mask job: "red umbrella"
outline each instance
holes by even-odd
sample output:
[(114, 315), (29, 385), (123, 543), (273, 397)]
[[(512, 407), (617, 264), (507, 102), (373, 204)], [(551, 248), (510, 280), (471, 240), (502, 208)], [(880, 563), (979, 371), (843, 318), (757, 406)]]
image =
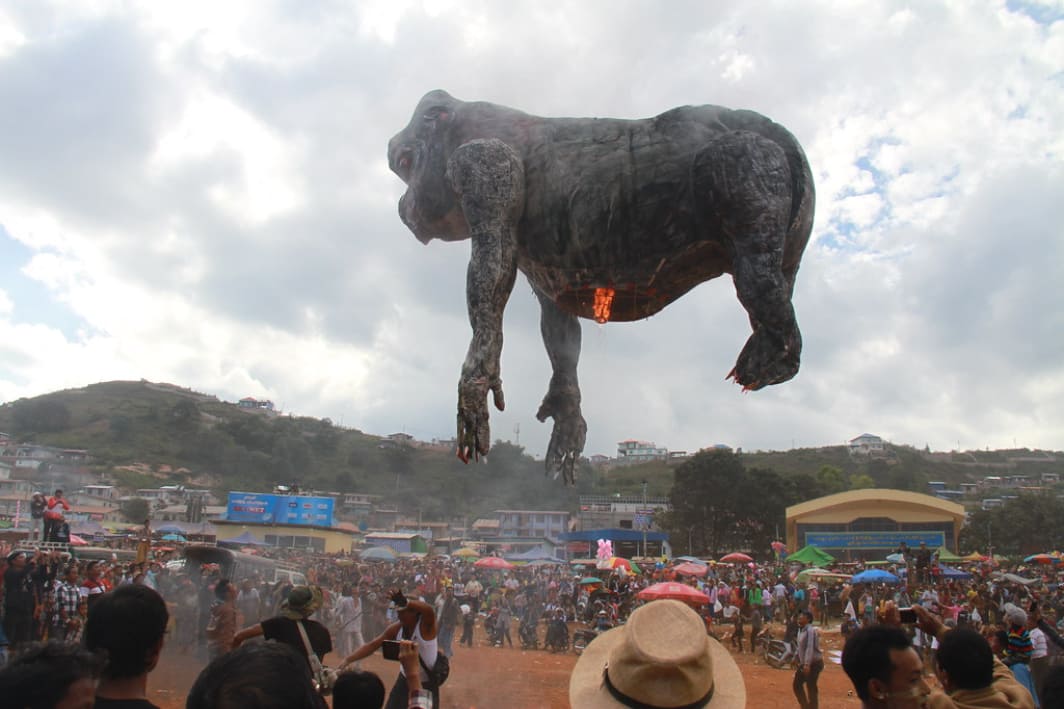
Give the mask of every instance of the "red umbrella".
[(721, 562), (749, 562), (753, 561), (752, 557), (743, 553), (735, 552), (726, 555), (721, 558)]
[(482, 568), (501, 569), (511, 569), (515, 566), (504, 559), (500, 557), (488, 556), (490, 557), (485, 557), (475, 562), (474, 566)]
[(672, 599), (694, 604), (703, 605), (710, 603), (707, 595), (688, 585), (674, 582), (664, 582), (652, 585), (637, 594), (637, 598), (644, 600)]
[(675, 566), (673, 570), (678, 574), (701, 577), (706, 575), (708, 571), (708, 566), (689, 562), (685, 562)]

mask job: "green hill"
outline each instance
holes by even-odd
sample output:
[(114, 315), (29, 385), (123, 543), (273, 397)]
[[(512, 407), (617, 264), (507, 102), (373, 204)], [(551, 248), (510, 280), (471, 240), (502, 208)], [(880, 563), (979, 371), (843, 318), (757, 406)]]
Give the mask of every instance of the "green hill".
[[(576, 512), (580, 494), (640, 494), (645, 480), (649, 496), (666, 496), (673, 486), (672, 469), (665, 462), (607, 469), (582, 466), (575, 490), (544, 476), (543, 465), (510, 443), (496, 442), (487, 463), (463, 465), (450, 450), (397, 443), (361, 431), (337, 427), (327, 419), (280, 416), (244, 409), (211, 396), (165, 383), (114, 381), (0, 404), (0, 428), (19, 441), (90, 451), (93, 471), (126, 487), (152, 487), (168, 483), (207, 486), (221, 493), (229, 490), (268, 491), (277, 483), (296, 482), (305, 488), (384, 495), (384, 503), (396, 503), (405, 515), (420, 511), (424, 519), (477, 518), (497, 509), (564, 509)], [(812, 478), (811, 494), (856, 484), (925, 491), (928, 480), (943, 480), (951, 486), (988, 475), (1038, 475), (1042, 472), (1064, 473), (1063, 455), (1022, 450), (934, 454), (906, 446), (889, 445), (882, 458), (852, 458), (844, 446), (740, 454), (745, 468), (771, 469), (801, 485)]]

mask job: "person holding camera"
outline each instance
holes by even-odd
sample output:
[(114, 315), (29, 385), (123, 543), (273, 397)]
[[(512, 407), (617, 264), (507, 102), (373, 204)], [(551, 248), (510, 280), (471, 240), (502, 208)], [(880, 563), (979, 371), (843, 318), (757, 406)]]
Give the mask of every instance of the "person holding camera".
[[(400, 589), (393, 589), (388, 596), (399, 620), (391, 624), (377, 637), (363, 645), (345, 659), (341, 665), (341, 671), (349, 665), (371, 655), (386, 642), (413, 641), (417, 646), (420, 669), (420, 684), (432, 694), (432, 706), (440, 707), (439, 682), (434, 680), (432, 671), (436, 666), (439, 655), (437, 643), (437, 625), (435, 612), (432, 606), (421, 601), (407, 598)], [(406, 709), (409, 705), (411, 692), (407, 682), (405, 665), (401, 665), (399, 674), (388, 696), (386, 709)]]

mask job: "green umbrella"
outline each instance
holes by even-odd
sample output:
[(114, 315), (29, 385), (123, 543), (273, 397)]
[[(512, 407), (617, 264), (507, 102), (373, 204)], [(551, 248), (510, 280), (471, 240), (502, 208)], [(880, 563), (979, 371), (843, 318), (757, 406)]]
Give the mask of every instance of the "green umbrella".
[(601, 584), (602, 583), (601, 579), (592, 577), (586, 577), (581, 579), (580, 584), (581, 585)]

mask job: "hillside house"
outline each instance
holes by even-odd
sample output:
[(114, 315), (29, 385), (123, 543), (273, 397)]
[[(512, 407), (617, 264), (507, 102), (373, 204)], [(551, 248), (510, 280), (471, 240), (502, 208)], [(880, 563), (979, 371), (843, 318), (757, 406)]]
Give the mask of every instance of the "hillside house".
[(275, 407), (273, 402), (269, 400), (258, 400), (252, 397), (246, 397), (239, 400), (238, 407), (245, 410), (271, 412), (275, 412)]
[(520, 510), (495, 510), (499, 522), (498, 533), (499, 537), (504, 538), (512, 537), (556, 539), (560, 534), (569, 531), (569, 511)]
[(885, 451), (884, 441), (878, 436), (868, 433), (864, 433), (848, 442), (848, 449), (851, 456), (873, 456), (882, 455)]
[(668, 459), (669, 452), (667, 448), (659, 448), (652, 442), (633, 440), (626, 440), (618, 443), (616, 465), (631, 465), (655, 461), (664, 461)]

